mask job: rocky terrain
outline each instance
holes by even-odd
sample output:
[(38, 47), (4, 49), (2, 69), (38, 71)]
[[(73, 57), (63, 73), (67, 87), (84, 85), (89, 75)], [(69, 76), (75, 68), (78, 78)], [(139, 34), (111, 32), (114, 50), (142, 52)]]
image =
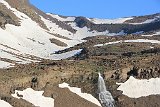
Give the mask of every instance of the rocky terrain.
[[(120, 90), (121, 84), (117, 83), (127, 83), (131, 77), (140, 81), (143, 80), (149, 81), (160, 77), (160, 15), (159, 13), (151, 15), (141, 16), (134, 16), (126, 18), (112, 19), (101, 19), (81, 17), (69, 17), (48, 13), (46, 14), (32, 5), (26, 0), (1, 0), (0, 3), (0, 72), (0, 98), (14, 107), (36, 107), (35, 103), (37, 98), (33, 97), (33, 103), (24, 97), (26, 95), (16, 91), (22, 91), (28, 88), (34, 89), (33, 95), (43, 90), (42, 98), (51, 98), (54, 102), (54, 107), (101, 107), (96, 103), (91, 101), (81, 96), (86, 92), (99, 100), (98, 91), (98, 75), (99, 71), (103, 75), (106, 85), (107, 90), (111, 93), (115, 101), (115, 107), (159, 107), (160, 105), (158, 100), (160, 96), (156, 85), (151, 89), (155, 89), (151, 94), (143, 96), (141, 91), (139, 94), (140, 97), (131, 97), (124, 92), (127, 90)], [(61, 88), (58, 84), (67, 83), (72, 87), (80, 87), (83, 93), (79, 94), (68, 88)], [(137, 90), (137, 86), (133, 86), (131, 90)]]

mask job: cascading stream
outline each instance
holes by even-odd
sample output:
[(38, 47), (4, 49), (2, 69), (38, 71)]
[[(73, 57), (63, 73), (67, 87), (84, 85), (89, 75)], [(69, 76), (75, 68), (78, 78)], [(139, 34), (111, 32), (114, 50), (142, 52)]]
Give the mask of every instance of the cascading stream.
[(114, 107), (114, 100), (110, 92), (108, 91), (107, 91), (104, 80), (100, 73), (99, 72), (98, 85), (99, 95), (99, 99), (103, 107)]

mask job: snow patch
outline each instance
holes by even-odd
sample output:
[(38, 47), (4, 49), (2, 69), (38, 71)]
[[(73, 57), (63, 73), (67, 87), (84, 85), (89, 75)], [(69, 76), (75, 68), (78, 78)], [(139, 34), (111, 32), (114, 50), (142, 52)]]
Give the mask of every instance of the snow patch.
[(160, 93), (160, 78), (152, 78), (148, 80), (147, 79), (141, 80), (135, 79), (135, 78), (131, 76), (125, 83), (118, 83), (116, 84), (120, 85), (117, 90), (119, 90), (123, 91), (123, 94), (131, 98), (137, 98), (145, 96), (154, 95), (159, 95)]
[[(31, 103), (36, 106), (41, 107), (54, 107), (54, 99), (48, 97), (44, 97), (43, 95), (44, 91), (34, 91), (33, 89), (29, 88), (26, 89), (22, 91), (15, 90), (15, 94), (12, 94), (13, 97), (20, 99), (21, 98)], [(18, 97), (18, 95), (22, 95), (22, 97)]]
[(65, 83), (61, 83), (63, 84), (59, 84), (59, 87), (62, 88), (67, 88), (72, 92), (87, 100), (101, 107), (101, 105), (98, 100), (91, 95), (92, 94), (82, 93), (80, 88), (74, 87), (70, 87), (69, 84)]

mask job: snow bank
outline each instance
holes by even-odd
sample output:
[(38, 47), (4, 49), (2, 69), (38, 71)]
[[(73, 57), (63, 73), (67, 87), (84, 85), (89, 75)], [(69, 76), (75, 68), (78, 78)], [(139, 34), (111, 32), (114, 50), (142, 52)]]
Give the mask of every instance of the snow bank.
[(8, 103), (2, 100), (0, 100), (0, 106), (3, 107), (14, 107), (12, 106)]
[(125, 83), (118, 83), (116, 84), (120, 85), (117, 90), (119, 90), (123, 91), (123, 94), (131, 98), (137, 98), (145, 96), (153, 95), (157, 95), (160, 94), (160, 78), (154, 78), (147, 80), (148, 79), (141, 80), (135, 79), (135, 78), (131, 76)]
[(112, 42), (110, 42), (103, 44), (98, 44), (93, 46), (95, 47), (100, 46), (111, 45), (119, 43), (137, 43), (135, 42), (143, 43), (149, 43), (156, 44), (160, 44), (160, 41), (156, 40), (142, 39), (137, 39), (133, 40), (124, 40)]
[(156, 40), (143, 39), (137, 39), (135, 40), (126, 40), (123, 42), (136, 42), (147, 43), (160, 44), (160, 41)]
[[(26, 89), (22, 91), (15, 90), (17, 91), (14, 92), (16, 93), (11, 95), (14, 97), (20, 99), (21, 98), (29, 102), (38, 107), (54, 107), (54, 99), (48, 97), (44, 97), (43, 95), (44, 91), (34, 91), (33, 89), (29, 88)], [(24, 96), (22, 97), (18, 97), (17, 94)]]
[(68, 88), (71, 92), (75, 93), (81, 97), (99, 106), (101, 106), (101, 105), (98, 100), (91, 95), (92, 94), (82, 93), (80, 88), (74, 87), (70, 87), (69, 84), (65, 83), (63, 83), (58, 85), (60, 86), (58, 87), (63, 88)]

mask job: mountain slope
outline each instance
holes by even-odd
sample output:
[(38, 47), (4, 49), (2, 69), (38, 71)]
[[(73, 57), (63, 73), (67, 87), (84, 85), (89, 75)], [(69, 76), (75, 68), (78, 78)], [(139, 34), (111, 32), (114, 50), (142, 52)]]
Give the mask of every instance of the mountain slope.
[(70, 52), (60, 55), (54, 54), (56, 51), (63, 50), (67, 48), (72, 47), (83, 42), (85, 42), (84, 38), (100, 35), (104, 35), (111, 36), (116, 35), (137, 34), (141, 33), (146, 34), (152, 34), (159, 31), (160, 25), (159, 14), (150, 15), (142, 17), (138, 17), (122, 18), (110, 20), (108, 19), (98, 19), (94, 18), (76, 17), (66, 17), (43, 12), (30, 4), (27, 0), (0, 0), (0, 26), (1, 26), (0, 30), (1, 34), (0, 39), (0, 54), (1, 54), (0, 58), (1, 62), (4, 66), (0, 67), (3, 68), (19, 64), (22, 64), (34, 62), (38, 62), (44, 59), (58, 60), (67, 58), (72, 56), (82, 51), (80, 50), (74, 50)]

